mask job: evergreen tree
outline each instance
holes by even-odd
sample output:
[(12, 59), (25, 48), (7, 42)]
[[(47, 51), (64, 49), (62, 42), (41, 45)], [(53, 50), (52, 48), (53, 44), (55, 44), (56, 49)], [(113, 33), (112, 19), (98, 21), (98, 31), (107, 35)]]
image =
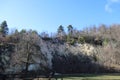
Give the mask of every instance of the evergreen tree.
[(68, 27), (68, 32), (71, 36), (73, 32), (73, 28), (72, 25), (68, 25), (67, 29)]
[(68, 25), (67, 29), (68, 27), (68, 29), (67, 42), (71, 42), (72, 38), (73, 29), (72, 25)]
[(57, 34), (60, 34), (64, 32), (64, 27), (61, 25), (60, 25), (57, 32), (59, 33)]
[(19, 32), (22, 33), (26, 33), (27, 32), (26, 29), (23, 29)]
[(6, 21), (3, 21), (0, 26), (0, 33), (4, 36), (6, 36), (8, 33), (8, 29), (9, 31), (8, 26)]
[(65, 33), (64, 28), (62, 25), (60, 25), (57, 32), (58, 34), (58, 36), (62, 38), (62, 35), (63, 37)]

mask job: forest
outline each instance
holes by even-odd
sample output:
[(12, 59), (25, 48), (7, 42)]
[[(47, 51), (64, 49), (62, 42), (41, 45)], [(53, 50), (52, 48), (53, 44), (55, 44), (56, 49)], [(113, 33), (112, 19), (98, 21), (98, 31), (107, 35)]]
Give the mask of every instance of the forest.
[(67, 32), (65, 31), (63, 26), (62, 25), (58, 26), (57, 31), (56, 33), (52, 34), (48, 34), (47, 32), (43, 32), (39, 33), (36, 31), (31, 29), (29, 30), (22, 29), (21, 31), (15, 30), (10, 33), (9, 32), (7, 21), (3, 21), (0, 25), (0, 73), (9, 73), (9, 74), (13, 73), (17, 73), (30, 72), (42, 74), (47, 74), (53, 71), (57, 73), (65, 74), (86, 73), (116, 73), (120, 72), (120, 25), (118, 24), (113, 24), (108, 26), (104, 24), (98, 25), (100, 26), (95, 26), (87, 27), (81, 30), (75, 29), (72, 25), (68, 25), (67, 28)]

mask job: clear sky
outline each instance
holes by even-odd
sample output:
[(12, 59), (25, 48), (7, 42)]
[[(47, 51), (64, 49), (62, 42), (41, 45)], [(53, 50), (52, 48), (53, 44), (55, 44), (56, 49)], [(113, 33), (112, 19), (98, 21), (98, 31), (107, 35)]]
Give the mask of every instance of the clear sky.
[(71, 24), (74, 27), (78, 29), (83, 29), (84, 27), (88, 27), (92, 25), (96, 25), (105, 24), (109, 25), (115, 23), (120, 23), (120, 0), (0, 0), (0, 22), (3, 22), (1, 21), (6, 20), (8, 24), (8, 27), (12, 29), (16, 28), (20, 30), (23, 29), (33, 29), (38, 31), (39, 32), (46, 31), (50, 32), (54, 32), (58, 30), (57, 29), (59, 25), (63, 25), (65, 28), (66, 30), (67, 25)]

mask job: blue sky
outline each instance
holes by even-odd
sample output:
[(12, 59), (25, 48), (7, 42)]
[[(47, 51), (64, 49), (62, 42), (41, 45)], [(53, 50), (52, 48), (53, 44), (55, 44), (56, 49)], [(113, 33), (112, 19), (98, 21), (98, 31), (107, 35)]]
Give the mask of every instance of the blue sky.
[(37, 32), (47, 31), (49, 32), (53, 32), (57, 31), (58, 26), (61, 25), (62, 25), (66, 28), (69, 24), (73, 25), (73, 27), (79, 29), (79, 30), (93, 25), (97, 25), (104, 24), (108, 25), (116, 23), (120, 24), (120, 0), (0, 0), (0, 22), (3, 22), (1, 21), (6, 20), (10, 29), (14, 29), (16, 28), (20, 30), (23, 29), (33, 29), (39, 31)]

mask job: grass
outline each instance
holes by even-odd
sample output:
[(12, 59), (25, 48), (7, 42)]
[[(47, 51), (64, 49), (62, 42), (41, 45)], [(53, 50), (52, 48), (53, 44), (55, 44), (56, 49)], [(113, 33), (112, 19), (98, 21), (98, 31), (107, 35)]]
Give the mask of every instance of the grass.
[(64, 75), (56, 76), (56, 79), (51, 79), (54, 80), (120, 80), (120, 74), (78, 74), (74, 75)]

